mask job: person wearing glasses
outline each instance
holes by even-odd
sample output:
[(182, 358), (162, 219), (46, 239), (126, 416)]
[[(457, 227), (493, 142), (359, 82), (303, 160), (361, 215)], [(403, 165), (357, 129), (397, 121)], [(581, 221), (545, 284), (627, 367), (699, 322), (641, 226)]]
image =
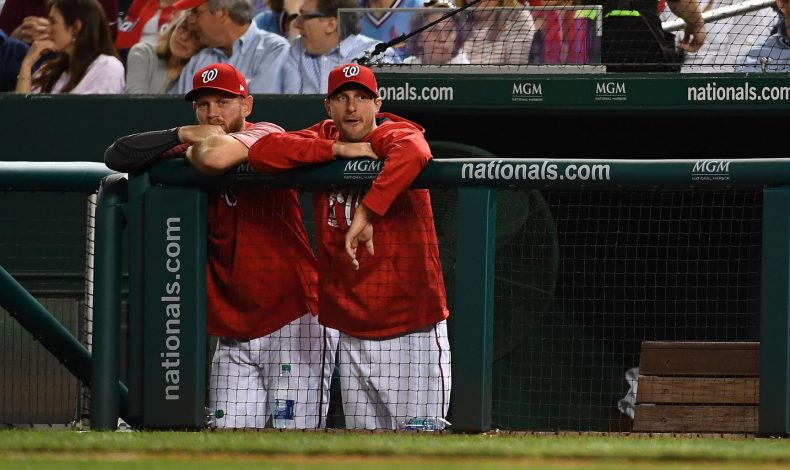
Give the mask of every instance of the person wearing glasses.
[[(296, 94), (321, 94), (327, 87), (327, 78), (331, 70), (341, 64), (350, 62), (365, 55), (366, 51), (372, 50), (380, 41), (360, 34), (357, 14), (338, 16), (338, 8), (357, 8), (357, 0), (303, 0), (299, 13), (292, 23), (292, 27), (297, 29), (300, 34), (290, 46), (284, 68), (285, 82), (285, 93)], [(391, 49), (378, 56), (374, 60), (389, 63), (397, 63), (401, 60)]]
[(196, 71), (212, 63), (226, 63), (239, 70), (246, 78), (250, 94), (278, 94), (283, 92), (283, 64), (288, 48), (288, 41), (279, 35), (260, 30), (253, 21), (253, 9), (249, 0), (178, 0), (173, 7), (182, 10), (191, 10), (189, 24), (199, 36), (201, 43), (207, 47), (193, 56), (185, 67), (173, 91), (180, 94), (188, 92), (192, 87), (192, 77)]

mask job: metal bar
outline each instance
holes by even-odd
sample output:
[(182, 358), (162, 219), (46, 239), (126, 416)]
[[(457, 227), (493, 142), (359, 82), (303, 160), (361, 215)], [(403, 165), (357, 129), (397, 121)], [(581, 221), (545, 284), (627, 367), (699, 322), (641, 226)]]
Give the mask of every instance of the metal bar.
[[(751, 0), (737, 4), (724, 6), (701, 13), (705, 23), (713, 22), (735, 16), (769, 7), (775, 4), (775, 0)], [(678, 31), (685, 28), (685, 23), (682, 18), (662, 23), (662, 30), (669, 32)]]
[[(790, 159), (677, 160), (588, 160), (566, 159), (443, 159), (429, 161), (412, 186), (414, 188), (450, 188), (484, 186), (501, 188), (597, 190), (628, 189), (686, 189), (757, 188), (769, 185), (790, 184)], [(318, 189), (336, 186), (351, 187), (368, 187), (378, 175), (384, 162), (366, 159), (344, 160), (292, 170), (276, 175), (268, 175), (256, 172), (246, 164), (221, 176), (211, 177), (200, 173), (183, 159), (171, 159), (158, 164), (150, 172), (151, 184), (211, 188), (235, 184), (252, 184), (265, 187)]]
[(92, 192), (96, 190), (101, 179), (115, 172), (106, 167), (103, 163), (91, 162), (46, 162), (6, 161), (0, 163), (0, 189), (4, 190), (27, 191), (79, 191)]
[(120, 396), (117, 384), (120, 379), (120, 349), (121, 295), (122, 237), (125, 220), (123, 212), (127, 197), (127, 180), (121, 175), (111, 175), (104, 180), (99, 193), (96, 211), (96, 236), (95, 277), (93, 345), (91, 414), (91, 430), (114, 430), (117, 426)]

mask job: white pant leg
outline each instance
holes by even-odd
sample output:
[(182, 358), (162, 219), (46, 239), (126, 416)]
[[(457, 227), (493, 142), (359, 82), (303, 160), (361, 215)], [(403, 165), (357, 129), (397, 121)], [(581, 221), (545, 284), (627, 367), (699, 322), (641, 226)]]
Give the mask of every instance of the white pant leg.
[(297, 385), (295, 416), (296, 428), (303, 429), (325, 427), (329, 401), (329, 393), (339, 332), (319, 325), (315, 316), (308, 313), (270, 334), (248, 341), (239, 341), (228, 338), (220, 338), (213, 358), (209, 396), (210, 410), (216, 416), (219, 409), (225, 417), (215, 418), (216, 426), (226, 428), (263, 428), (269, 420), (282, 364), (291, 364), (291, 374)]
[[(277, 373), (272, 378), (271, 391), (277, 386), (277, 376), (281, 364), (291, 364), (291, 376), (296, 379), (297, 389), (295, 408), (295, 424), (298, 429), (326, 428), (326, 419), (329, 403), (329, 390), (335, 363), (335, 352), (337, 348), (338, 332), (319, 324), (316, 317), (307, 313), (271, 335), (272, 360)], [(273, 403), (273, 392), (269, 398), (271, 410)]]
[(339, 354), (341, 391), (347, 428), (384, 429), (395, 429), (410, 418), (439, 417), (444, 418), (448, 411), (451, 386), (450, 353), (446, 321), (441, 321), (428, 331), (413, 333), (386, 340), (364, 340), (341, 334)]
[(210, 377), (209, 406), (217, 427), (226, 428), (264, 428), (267, 416), (266, 401), (259, 398), (265, 395), (263, 372), (256, 360), (260, 339), (248, 341), (239, 341), (229, 338), (219, 338), (213, 358)]
[[(382, 364), (381, 341), (364, 340), (341, 333), (338, 354), (338, 358), (340, 373), (340, 383), (346, 429), (397, 429), (397, 424), (390, 415), (385, 404), (387, 397), (388, 389), (380, 390), (380, 380), (382, 376), (389, 377), (389, 364)], [(386, 370), (382, 370), (382, 366), (386, 366)]]

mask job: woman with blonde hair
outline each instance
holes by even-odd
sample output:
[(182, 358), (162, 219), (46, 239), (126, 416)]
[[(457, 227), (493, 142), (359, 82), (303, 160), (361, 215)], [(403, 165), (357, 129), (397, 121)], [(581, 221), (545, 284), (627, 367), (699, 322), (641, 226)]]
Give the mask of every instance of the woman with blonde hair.
[[(22, 62), (16, 85), (16, 92), (25, 93), (65, 93), (88, 94), (110, 94), (121, 93), (124, 85), (124, 69), (113, 43), (104, 10), (96, 0), (49, 0), (49, 24), (46, 37), (34, 41)], [(53, 52), (53, 57), (44, 60), (40, 67), (33, 74), (33, 68), (45, 54)]]
[(517, 0), (481, 0), (472, 10), (472, 21), (469, 27), (464, 47), (471, 63), (479, 65), (516, 65), (527, 64), (535, 32), (533, 17)]
[(202, 47), (196, 34), (189, 29), (187, 21), (190, 12), (185, 11), (176, 19), (160, 37), (156, 45), (144, 42), (137, 43), (131, 48), (127, 61), (127, 67), (126, 86), (123, 93), (130, 94), (156, 94), (167, 93), (178, 80), (184, 67), (191, 57)]

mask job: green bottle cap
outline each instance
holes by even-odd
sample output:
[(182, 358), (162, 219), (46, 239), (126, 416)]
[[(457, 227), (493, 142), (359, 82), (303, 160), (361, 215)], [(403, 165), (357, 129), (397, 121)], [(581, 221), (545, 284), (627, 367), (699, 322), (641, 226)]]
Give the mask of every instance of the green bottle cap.
[(282, 364), (281, 368), (282, 372), (290, 372), (291, 370), (291, 365), (289, 364)]
[(215, 413), (215, 417), (218, 418), (223, 418), (225, 414), (223, 410), (221, 409), (217, 409)]

